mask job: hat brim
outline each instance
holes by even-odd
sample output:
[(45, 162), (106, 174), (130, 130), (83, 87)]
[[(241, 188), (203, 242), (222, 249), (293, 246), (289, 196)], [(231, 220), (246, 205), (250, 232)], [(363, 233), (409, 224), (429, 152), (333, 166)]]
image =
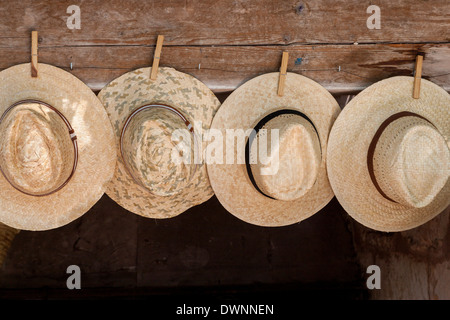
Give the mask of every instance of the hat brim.
[(407, 230), (418, 226), (430, 220), (444, 210), (450, 203), (450, 180), (438, 195), (428, 206), (421, 208), (412, 208), (390, 201), (378, 192), (370, 177), (367, 161), (369, 146), (375, 134), (382, 123), (392, 115), (406, 111), (417, 114), (425, 118), (433, 124), (444, 138), (448, 141), (450, 134), (450, 96), (446, 91), (429, 81), (421, 79), (420, 99), (413, 99), (412, 95), (414, 78), (402, 76), (386, 79), (378, 82), (367, 88), (350, 101), (338, 117), (331, 131), (329, 140), (327, 165), (330, 182), (337, 198), (343, 207), (355, 220), (368, 227), (376, 230), (389, 232)]
[(81, 81), (71, 74), (61, 69), (40, 63), (37, 78), (31, 78), (31, 64), (17, 65), (0, 72), (0, 115), (9, 107), (20, 100), (34, 99), (47, 103), (60, 111), (70, 123), (77, 137), (79, 156), (76, 170), (70, 181), (61, 190), (47, 196), (39, 197), (27, 195), (15, 189), (4, 177), (0, 174), (0, 222), (17, 229), (28, 230), (45, 230), (60, 227), (78, 218), (90, 209), (100, 198), (104, 193), (106, 186), (114, 171), (115, 163), (115, 152), (109, 147), (115, 142), (110, 122), (102, 105), (90, 88)]
[[(279, 73), (269, 73), (254, 78), (245, 83), (233, 92), (224, 102), (214, 118), (211, 128), (220, 130), (223, 137), (226, 137), (226, 129), (253, 129), (258, 121), (270, 114), (279, 110), (287, 109), (300, 112), (307, 116), (313, 123), (318, 133), (321, 145), (322, 155), (318, 176), (314, 186), (301, 198), (291, 201), (283, 201), (270, 198), (260, 193), (250, 181), (245, 164), (225, 164), (213, 163), (209, 159), (207, 165), (210, 182), (217, 197), (223, 206), (232, 214), (240, 219), (249, 223), (261, 226), (284, 226), (299, 222), (311, 216), (325, 206), (333, 197), (333, 193), (328, 181), (326, 169), (326, 155), (328, 135), (332, 125), (340, 111), (338, 103), (328, 91), (317, 83), (301, 75), (290, 73), (286, 75), (284, 94), (281, 98), (277, 93), (277, 89)], [(234, 160), (237, 155), (237, 151), (234, 147)]]
[[(117, 155), (117, 167), (113, 178), (108, 185), (106, 193), (116, 202), (129, 211), (145, 217), (162, 219), (176, 216), (194, 206), (209, 200), (213, 194), (208, 178), (204, 162), (199, 164), (194, 175), (189, 183), (177, 194), (170, 196), (160, 196), (152, 194), (138, 184), (130, 175), (124, 166), (123, 160), (120, 154), (120, 137), (123, 126), (128, 116), (135, 110), (144, 105), (157, 103), (172, 106), (181, 112), (194, 126), (195, 134), (201, 134), (202, 130), (208, 130), (214, 115), (221, 104), (208, 87), (190, 75), (168, 68), (158, 68), (158, 75), (156, 80), (150, 80), (151, 68), (142, 68), (125, 74), (114, 80), (101, 90), (98, 96), (103, 103), (113, 126), (115, 137), (115, 143)], [(201, 123), (201, 128), (197, 125)]]

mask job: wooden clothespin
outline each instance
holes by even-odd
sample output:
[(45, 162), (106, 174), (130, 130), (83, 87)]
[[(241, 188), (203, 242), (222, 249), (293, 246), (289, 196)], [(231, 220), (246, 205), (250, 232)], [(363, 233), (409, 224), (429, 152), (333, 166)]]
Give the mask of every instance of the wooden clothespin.
[(156, 80), (158, 72), (158, 70), (160, 59), (162, 47), (164, 39), (164, 36), (162, 35), (158, 35), (157, 40), (157, 42), (155, 50), (153, 62), (150, 78), (152, 80)]
[(288, 52), (284, 51), (282, 55), (282, 61), (280, 69), (279, 77), (278, 90), (278, 96), (283, 96), (284, 92), (284, 86), (285, 80), (287, 73), (287, 68), (289, 55)]
[(419, 99), (420, 95), (421, 78), (422, 74), (423, 57), (424, 55), (423, 54), (419, 54), (416, 58), (415, 70), (414, 75), (413, 94), (413, 98), (415, 99)]
[(31, 76), (34, 77), (38, 77), (38, 31), (32, 31), (31, 36)]

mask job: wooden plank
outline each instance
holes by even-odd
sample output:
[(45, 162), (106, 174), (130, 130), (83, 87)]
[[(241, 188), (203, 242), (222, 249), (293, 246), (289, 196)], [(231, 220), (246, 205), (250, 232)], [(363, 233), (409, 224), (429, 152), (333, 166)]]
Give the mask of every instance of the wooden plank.
[[(332, 93), (358, 92), (373, 83), (385, 78), (398, 75), (413, 75), (414, 65), (417, 52), (424, 52), (426, 56), (423, 63), (423, 78), (431, 80), (450, 92), (450, 44), (372, 44), (368, 45), (293, 45), (285, 48), (289, 53), (288, 71), (302, 74), (320, 83)], [(280, 63), (280, 46), (245, 46), (201, 47), (193, 46), (165, 47), (162, 66), (170, 66), (194, 76), (203, 82), (216, 92), (224, 92), (233, 90), (243, 82), (260, 74), (268, 72), (278, 72)], [(115, 78), (133, 69), (150, 66), (154, 48), (150, 46), (117, 46), (59, 47), (39, 46), (39, 61), (61, 67), (74, 74), (94, 90), (99, 90)], [(29, 53), (27, 48), (0, 48), (0, 70), (20, 63), (29, 62)], [(73, 71), (68, 67), (73, 63)], [(341, 65), (341, 72), (337, 71)]]
[(82, 275), (82, 288), (97, 287), (131, 287), (136, 285), (137, 216), (126, 212), (105, 195), (86, 214), (69, 224), (59, 228), (40, 232), (22, 231), (15, 237), (3, 265), (0, 269), (0, 288), (32, 288), (53, 287), (66, 289), (66, 281), (69, 276), (66, 272), (68, 265), (79, 265)]
[(303, 222), (282, 228), (263, 228), (245, 223), (230, 214), (221, 206), (216, 197), (212, 197), (210, 200), (172, 219), (155, 220), (138, 219), (137, 287), (176, 287), (202, 286), (206, 288), (212, 286), (239, 286), (256, 284), (278, 284), (281, 288), (290, 283), (310, 283), (315, 285), (330, 282), (350, 283), (359, 280), (360, 271), (354, 259), (350, 232), (346, 228), (344, 211), (335, 198), (318, 213)]
[(374, 290), (370, 291), (372, 299), (441, 299), (446, 300), (450, 299), (449, 281), (450, 277), (450, 251), (448, 247), (450, 240), (450, 206), (444, 211), (428, 222), (416, 228), (404, 232), (388, 233), (378, 232), (367, 228), (349, 218), (354, 245), (363, 273), (369, 265), (378, 265), (381, 270), (381, 290)]
[(443, 263), (437, 264), (430, 264), (429, 269), (429, 286), (430, 298), (434, 300), (450, 300), (450, 259), (449, 259)]
[[(311, 291), (322, 289), (323, 285), (340, 286), (349, 292), (360, 293), (363, 286), (352, 243), (352, 237), (346, 225), (343, 210), (335, 198), (317, 214), (301, 223), (283, 228), (262, 228), (243, 222), (227, 212), (220, 204), (216, 197), (172, 219), (147, 219), (131, 213), (118, 205), (105, 195), (92, 209), (80, 218), (63, 227), (43, 232), (21, 231), (14, 241), (0, 273), (0, 299), (3, 289), (15, 289), (18, 296), (31, 298), (26, 289), (36, 288), (61, 289), (66, 291), (67, 267), (73, 264), (80, 266), (82, 288), (77, 295), (89, 295), (88, 288), (152, 288), (156, 294), (159, 288), (167, 290), (171, 287), (173, 293), (180, 289), (192, 287), (209, 288), (228, 286), (237, 290), (242, 286), (259, 284), (270, 285), (284, 291), (288, 285), (310, 284)], [(358, 288), (351, 288), (355, 284), (359, 284)]]
[(450, 41), (450, 7), (447, 0), (421, 1), (395, 0), (380, 0), (376, 3), (381, 9), (381, 30), (369, 30), (365, 24), (370, 15), (365, 11), (371, 3), (367, 1), (351, 0), (285, 0), (281, 1), (265, 0), (252, 1), (236, 0), (157, 0), (149, 1), (131, 0), (127, 1), (117, 0), (102, 1), (88, 0), (81, 2), (81, 30), (71, 30), (65, 25), (70, 14), (65, 13), (70, 3), (66, 1), (51, 1), (39, 0), (9, 1), (3, 0), (0, 9), (0, 46), (28, 46), (28, 34), (31, 29), (39, 30), (42, 45), (64, 46), (71, 45), (142, 45), (155, 44), (156, 34), (166, 35), (166, 45), (248, 45), (324, 43), (349, 43), (398, 42), (402, 43), (445, 42)]

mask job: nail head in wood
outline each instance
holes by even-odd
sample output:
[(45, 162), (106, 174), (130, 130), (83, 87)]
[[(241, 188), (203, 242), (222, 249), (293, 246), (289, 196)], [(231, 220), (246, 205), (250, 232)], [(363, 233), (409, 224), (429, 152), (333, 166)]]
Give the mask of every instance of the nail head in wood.
[(287, 73), (287, 68), (289, 55), (288, 52), (283, 52), (282, 56), (282, 60), (280, 70), (279, 76), (278, 91), (278, 96), (283, 96), (284, 94), (284, 86)]
[(156, 80), (157, 76), (160, 59), (161, 52), (164, 39), (164, 36), (162, 35), (158, 35), (157, 40), (157, 42), (155, 50), (153, 62), (150, 78), (152, 80)]
[(37, 77), (38, 75), (38, 32), (36, 31), (32, 31), (31, 38), (31, 76), (33, 77)]
[(415, 99), (419, 99), (420, 97), (420, 91), (421, 81), (422, 71), (423, 59), (423, 55), (417, 55), (416, 60), (414, 76), (413, 95), (414, 100)]

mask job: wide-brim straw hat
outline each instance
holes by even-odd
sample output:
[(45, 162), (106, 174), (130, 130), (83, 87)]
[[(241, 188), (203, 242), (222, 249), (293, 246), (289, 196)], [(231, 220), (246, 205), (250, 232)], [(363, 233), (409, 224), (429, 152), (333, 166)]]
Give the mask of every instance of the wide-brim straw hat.
[[(125, 74), (114, 80), (101, 90), (98, 96), (103, 103), (110, 118), (115, 134), (115, 147), (117, 155), (117, 167), (113, 178), (108, 185), (106, 193), (117, 203), (133, 213), (150, 218), (170, 218), (210, 199), (213, 194), (208, 178), (202, 152), (205, 145), (201, 136), (209, 129), (213, 117), (220, 105), (219, 101), (210, 89), (192, 76), (167, 67), (160, 67), (155, 81), (150, 79), (151, 68), (142, 68)], [(187, 164), (175, 164), (172, 157), (172, 151), (190, 153), (189, 159), (194, 160)], [(178, 130), (181, 134), (183, 143), (174, 143), (173, 134)], [(197, 151), (196, 160), (190, 157)], [(189, 144), (182, 145), (189, 140)]]
[[(212, 187), (220, 203), (232, 214), (244, 221), (261, 226), (284, 226), (299, 222), (313, 215), (326, 205), (334, 196), (328, 181), (326, 169), (326, 155), (328, 135), (333, 123), (340, 111), (338, 103), (326, 89), (312, 80), (294, 73), (287, 73), (283, 96), (278, 96), (277, 91), (279, 73), (269, 73), (251, 79), (235, 90), (225, 101), (213, 119), (211, 131), (218, 130), (223, 141), (223, 159), (214, 155), (213, 142), (207, 147), (212, 149), (208, 152), (207, 167)], [(264, 135), (270, 152), (269, 162), (259, 161), (253, 148)], [(254, 138), (250, 135), (245, 143), (238, 144), (236, 138), (227, 134), (234, 130), (234, 135), (241, 130), (245, 131), (254, 129), (255, 134)], [(272, 172), (268, 171), (263, 173), (262, 169), (270, 170), (273, 163), (278, 163), (278, 170)], [(279, 139), (272, 142), (272, 129), (277, 129)], [(243, 149), (247, 153), (245, 161), (237, 161), (238, 157), (242, 155)], [(225, 148), (231, 143), (233, 150)]]
[(114, 143), (112, 128), (104, 108), (94, 93), (83, 82), (64, 70), (45, 64), (39, 64), (38, 77), (31, 77), (31, 64), (23, 64), (12, 67), (0, 72), (0, 168), (0, 222), (17, 229), (28, 230), (45, 230), (60, 227), (78, 218), (90, 209), (104, 193), (107, 183), (113, 174), (116, 154), (111, 147)]
[(355, 97), (344, 109), (336, 121), (330, 134), (327, 165), (330, 182), (337, 198), (345, 210), (355, 219), (367, 227), (381, 231), (402, 231), (416, 227), (430, 220), (444, 210), (450, 203), (450, 157), (449, 148), (450, 126), (450, 96), (446, 91), (429, 81), (422, 79), (419, 100), (412, 97), (414, 78), (399, 76), (380, 81), (367, 88)]

